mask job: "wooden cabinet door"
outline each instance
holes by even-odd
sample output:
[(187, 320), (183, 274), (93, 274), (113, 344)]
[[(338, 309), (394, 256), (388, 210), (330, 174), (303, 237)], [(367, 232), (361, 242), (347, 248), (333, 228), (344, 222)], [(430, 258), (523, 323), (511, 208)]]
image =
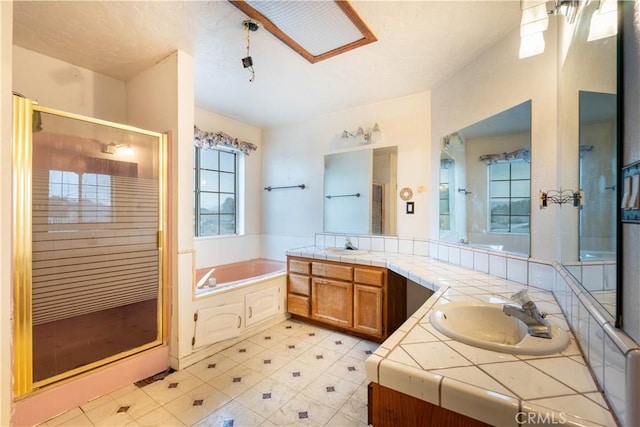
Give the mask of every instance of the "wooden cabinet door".
[(353, 283), (326, 279), (313, 278), (312, 283), (312, 295), (311, 299), (312, 311), (312, 318), (331, 324), (343, 327), (350, 328), (353, 322)]
[(379, 287), (358, 284), (354, 284), (354, 311), (353, 326), (354, 330), (377, 337), (382, 337), (383, 333), (383, 289)]

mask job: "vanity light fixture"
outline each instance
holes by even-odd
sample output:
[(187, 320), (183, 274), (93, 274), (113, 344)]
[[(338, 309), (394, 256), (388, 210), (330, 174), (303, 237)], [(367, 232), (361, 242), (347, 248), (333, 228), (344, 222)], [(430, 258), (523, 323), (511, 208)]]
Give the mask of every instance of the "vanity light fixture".
[(521, 59), (537, 55), (543, 53), (545, 48), (544, 31), (548, 30), (549, 22), (549, 15), (560, 15), (564, 16), (569, 24), (573, 24), (577, 16), (580, 5), (580, 0), (557, 0), (553, 3), (552, 10), (548, 10), (546, 0), (521, 0), (522, 17), (520, 29), (521, 41), (519, 55)]
[(599, 7), (593, 14), (591, 18), (587, 41), (593, 41), (602, 39), (616, 35), (618, 23), (617, 2), (616, 0), (601, 0)]
[(379, 126), (376, 122), (372, 129), (366, 131), (366, 133), (362, 127), (358, 127), (357, 131), (351, 132), (345, 130), (342, 132), (341, 139), (344, 140), (349, 140), (353, 138), (357, 144), (365, 145), (379, 142), (381, 138), (381, 131)]
[(521, 59), (537, 55), (543, 53), (545, 48), (545, 42), (543, 32), (548, 29), (549, 21), (549, 14), (547, 10), (546, 2), (542, 0), (522, 0), (521, 3), (522, 14), (520, 30), (521, 41), (519, 55)]
[(111, 142), (111, 143), (102, 145), (102, 153), (110, 154), (114, 155), (115, 154), (122, 154), (128, 156), (132, 156), (134, 152), (132, 147), (128, 144), (118, 144)]

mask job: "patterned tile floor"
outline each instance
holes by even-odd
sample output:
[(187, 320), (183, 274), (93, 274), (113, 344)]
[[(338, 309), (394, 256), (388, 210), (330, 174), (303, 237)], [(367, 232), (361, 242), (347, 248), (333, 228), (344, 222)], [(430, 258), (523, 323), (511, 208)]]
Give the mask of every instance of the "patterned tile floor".
[(175, 372), (160, 380), (139, 388), (133, 384), (93, 400), (46, 422), (42, 426), (213, 426), (227, 427), (250, 426), (367, 426), (367, 384), (364, 361), (378, 347), (375, 343), (292, 320), (287, 320), (270, 328), (183, 370)]

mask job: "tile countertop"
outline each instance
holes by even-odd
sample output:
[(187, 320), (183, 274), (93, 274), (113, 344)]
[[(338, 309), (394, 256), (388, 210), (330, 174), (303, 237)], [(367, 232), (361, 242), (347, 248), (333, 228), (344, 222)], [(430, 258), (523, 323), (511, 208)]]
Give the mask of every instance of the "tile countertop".
[[(422, 256), (393, 253), (375, 252), (359, 256), (348, 256), (325, 252), (322, 247), (313, 246), (288, 250), (286, 255), (385, 267), (436, 292), (395, 332), (366, 360), (367, 380), (495, 426), (516, 426), (525, 424), (579, 426), (613, 426), (617, 424), (594, 380), (573, 335), (568, 346), (561, 353), (539, 356), (514, 355), (481, 349), (451, 339), (435, 330), (428, 319), (432, 307), (441, 302), (467, 300), (507, 299), (514, 293), (527, 286)], [(529, 286), (529, 295), (542, 311), (548, 313), (548, 319), (566, 330), (570, 330), (552, 293)]]

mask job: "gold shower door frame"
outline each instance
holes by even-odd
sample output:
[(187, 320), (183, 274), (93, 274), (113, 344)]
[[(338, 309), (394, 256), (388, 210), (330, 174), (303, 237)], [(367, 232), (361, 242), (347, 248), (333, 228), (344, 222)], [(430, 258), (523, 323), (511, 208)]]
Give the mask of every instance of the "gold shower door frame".
[[(167, 267), (168, 263), (167, 240), (167, 139), (166, 135), (133, 127), (39, 106), (31, 100), (13, 96), (13, 166), (12, 175), (13, 273), (13, 346), (14, 350), (13, 371), (14, 380), (13, 384), (14, 398), (24, 396), (44, 386), (84, 373), (168, 342), (168, 308), (165, 303), (167, 299)], [(34, 112), (40, 112), (137, 133), (157, 138), (159, 146), (158, 193), (158, 229), (157, 233), (158, 267), (157, 329), (156, 339), (143, 345), (36, 382), (33, 378), (32, 291), (32, 174), (33, 144), (32, 125)]]

